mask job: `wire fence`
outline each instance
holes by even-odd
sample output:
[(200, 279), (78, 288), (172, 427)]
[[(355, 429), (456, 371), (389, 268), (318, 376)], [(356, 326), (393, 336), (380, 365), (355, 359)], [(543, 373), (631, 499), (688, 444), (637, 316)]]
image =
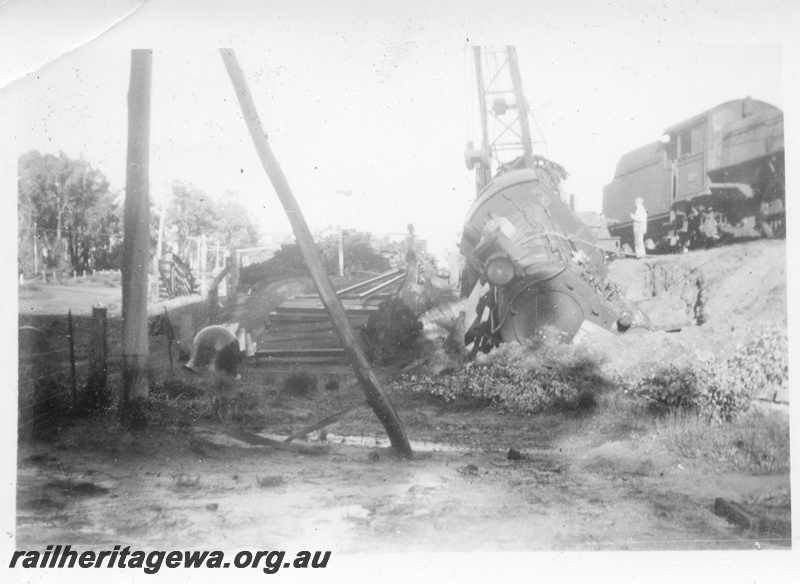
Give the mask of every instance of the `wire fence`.
[[(107, 309), (95, 307), (90, 315), (54, 314), (25, 316), (19, 328), (18, 357), (18, 426), (20, 440), (47, 439), (70, 419), (106, 409), (120, 397), (116, 392), (122, 388), (124, 362), (121, 320), (114, 318), (108, 320)], [(176, 347), (187, 347), (185, 340), (179, 343), (165, 307), (164, 314), (150, 319), (148, 334), (152, 337), (161, 336), (157, 347), (160, 355), (162, 346), (169, 358), (170, 376), (173, 369), (173, 352)], [(190, 342), (196, 332), (192, 312), (187, 315), (189, 333), (180, 339), (188, 338)], [(148, 369), (147, 375), (152, 379), (154, 369)]]
[[(67, 315), (67, 328), (63, 327), (63, 319), (57, 317), (46, 324), (42, 321), (38, 326), (23, 326), (19, 328), (18, 383), (18, 419), (20, 436), (32, 437), (48, 428), (59, 414), (68, 410), (78, 408), (80, 400), (86, 392), (93, 373), (101, 371), (104, 377), (108, 367), (106, 348), (108, 344), (105, 309), (95, 309), (90, 321), (80, 316), (76, 327), (70, 310)], [(104, 326), (96, 326), (97, 319), (102, 319)]]

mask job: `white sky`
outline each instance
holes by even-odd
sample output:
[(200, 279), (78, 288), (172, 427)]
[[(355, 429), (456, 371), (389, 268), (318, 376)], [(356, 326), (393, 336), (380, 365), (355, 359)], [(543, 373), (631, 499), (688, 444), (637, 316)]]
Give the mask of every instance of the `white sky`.
[[(312, 228), (339, 225), (380, 232), (402, 232), (409, 221), (437, 249), (454, 242), (474, 193), (473, 176), (462, 160), (467, 138), (479, 141), (475, 112), (471, 44), (516, 44), (526, 96), (548, 144), (550, 157), (567, 168), (579, 210), (600, 210), (603, 185), (611, 180), (619, 155), (657, 138), (666, 127), (727, 100), (751, 96), (783, 107), (784, 46), (788, 12), (780, 1), (730, 4), (722, 2), (558, 2), (482, 3), (222, 2), (151, 1), (90, 43), (91, 31), (103, 31), (138, 4), (130, 1), (105, 2), (105, 12), (89, 11), (85, 20), (60, 5), (36, 0), (36, 25), (7, 27), (4, 42), (14, 56), (10, 70), (24, 73), (76, 46), (82, 46), (0, 89), (0, 109), (11, 115), (16, 156), (32, 149), (85, 157), (108, 176), (114, 189), (124, 188), (127, 129), (127, 104), (131, 48), (154, 48), (151, 141), (151, 196), (158, 202), (173, 180), (187, 180), (213, 197), (235, 190), (265, 230), (289, 232), (289, 225), (257, 158), (217, 48), (234, 47), (248, 79), (273, 148)], [(16, 75), (2, 71), (4, 83)], [(336, 192), (353, 191), (349, 199)]]

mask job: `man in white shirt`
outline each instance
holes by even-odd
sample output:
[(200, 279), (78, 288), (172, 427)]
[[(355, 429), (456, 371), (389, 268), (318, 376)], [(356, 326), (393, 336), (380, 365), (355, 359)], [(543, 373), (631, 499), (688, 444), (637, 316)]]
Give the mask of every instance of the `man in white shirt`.
[(634, 213), (630, 213), (630, 215), (633, 220), (633, 229), (634, 235), (635, 251), (637, 258), (642, 258), (646, 254), (644, 242), (644, 236), (647, 232), (647, 212), (643, 204), (643, 199), (638, 196), (635, 200), (636, 209)]

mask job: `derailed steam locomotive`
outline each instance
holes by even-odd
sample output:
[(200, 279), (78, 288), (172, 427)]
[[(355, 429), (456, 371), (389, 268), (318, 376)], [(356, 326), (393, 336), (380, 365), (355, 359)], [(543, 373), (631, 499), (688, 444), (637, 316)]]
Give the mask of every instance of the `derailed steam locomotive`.
[(618, 163), (613, 181), (604, 188), (603, 209), (611, 234), (620, 237), (622, 245), (633, 246), (630, 214), (636, 197), (641, 197), (648, 212), (648, 236), (655, 250), (670, 251), (703, 247), (726, 240), (760, 237), (784, 237), (785, 228), (784, 122), (782, 110), (762, 101), (746, 98), (727, 102), (665, 130), (661, 139), (624, 155)]
[[(564, 169), (544, 157), (533, 154), (527, 117), (528, 109), (522, 90), (514, 47), (507, 47), (501, 52), (492, 52), (476, 47), (474, 53), (483, 127), (483, 143), (479, 150), (468, 144), (466, 159), (468, 168), (475, 168), (478, 194), (466, 217), (460, 248), (466, 264), (462, 274), (462, 294), (471, 296), (476, 305), (474, 322), (468, 322), (467, 345), (474, 343), (472, 351), (487, 350), (498, 343), (546, 337), (566, 342), (573, 341), (577, 335), (601, 330), (617, 333), (648, 325), (646, 316), (625, 300), (619, 290), (605, 278), (605, 250), (596, 233), (581, 221), (563, 201), (559, 191), (559, 183), (566, 175)], [(495, 65), (489, 86), (483, 84), (483, 67)], [(508, 163), (499, 157), (515, 148), (523, 152)], [(501, 88), (503, 70), (510, 75), (510, 90)], [(494, 117), (500, 128), (493, 141), (489, 123)], [(498, 164), (497, 174), (492, 176), (492, 161)], [(516, 119), (499, 119), (511, 112)], [(492, 96), (493, 103), (487, 103), (486, 96)], [(509, 127), (514, 138), (508, 141)]]

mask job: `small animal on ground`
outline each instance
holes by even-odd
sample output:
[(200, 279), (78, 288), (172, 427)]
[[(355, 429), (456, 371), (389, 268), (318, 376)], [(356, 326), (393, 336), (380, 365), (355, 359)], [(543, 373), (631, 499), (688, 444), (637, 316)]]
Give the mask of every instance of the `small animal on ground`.
[(210, 379), (213, 387), (215, 410), (219, 419), (224, 422), (228, 422), (230, 405), (235, 381), (241, 378), (236, 370), (241, 362), (241, 353), (238, 339), (231, 331), (223, 326), (213, 325), (200, 330), (193, 339), (189, 361), (183, 367), (196, 373), (207, 375)]

